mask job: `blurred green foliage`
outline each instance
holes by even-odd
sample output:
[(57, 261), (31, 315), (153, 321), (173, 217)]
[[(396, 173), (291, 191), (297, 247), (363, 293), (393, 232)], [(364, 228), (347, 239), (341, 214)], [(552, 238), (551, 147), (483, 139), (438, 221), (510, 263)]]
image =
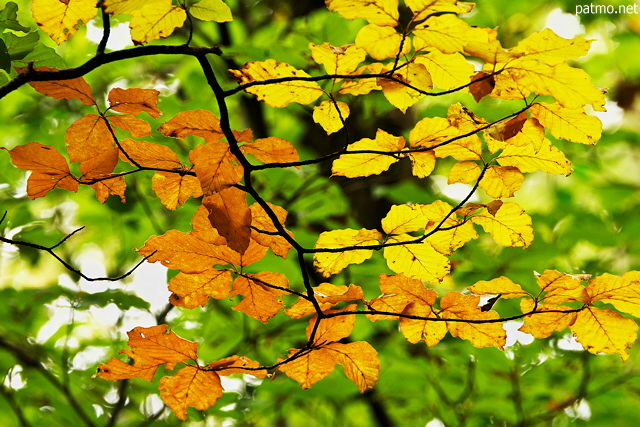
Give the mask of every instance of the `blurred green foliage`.
[[(369, 341), (379, 352), (383, 371), (376, 387), (363, 395), (340, 373), (335, 373), (305, 392), (282, 375), (261, 385), (248, 378), (235, 378), (224, 384), (228, 391), (214, 408), (204, 412), (190, 411), (190, 425), (368, 426), (373, 425), (433, 426), (538, 425), (634, 425), (639, 422), (640, 380), (638, 345), (625, 365), (615, 356), (594, 356), (570, 349), (568, 335), (560, 333), (546, 340), (513, 344), (505, 353), (494, 349), (475, 349), (464, 341), (448, 338), (433, 349), (407, 343), (392, 322), (370, 323), (359, 318), (353, 339)], [(200, 342), (200, 354), (205, 362), (238, 353), (260, 361), (272, 361), (303, 343), (305, 323), (289, 321), (282, 313), (263, 326), (230, 309), (232, 301), (211, 301), (205, 309), (167, 309), (166, 269), (148, 267), (120, 282), (86, 282), (74, 277), (44, 252), (4, 245), (0, 247), (0, 376), (0, 425), (179, 425), (179, 421), (161, 406), (156, 385), (133, 380), (115, 384), (90, 377), (99, 365), (125, 346), (127, 329), (166, 321), (179, 336)], [(557, 269), (566, 273), (617, 274), (640, 268), (640, 143), (639, 128), (640, 59), (638, 55), (640, 15), (575, 15), (576, 1), (535, 2), (499, 0), (480, 1), (468, 21), (477, 26), (499, 26), (501, 41), (508, 47), (545, 25), (551, 14), (568, 25), (579, 18), (587, 37), (597, 39), (593, 53), (579, 62), (598, 85), (609, 89), (611, 120), (596, 148), (555, 141), (573, 163), (574, 173), (569, 177), (529, 176), (515, 199), (533, 218), (536, 237), (529, 250), (499, 247), (483, 237), (456, 252), (453, 274), (440, 290), (462, 289), (476, 282), (504, 275), (530, 289), (535, 289), (533, 270)], [(7, 211), (1, 234), (44, 245), (54, 244), (79, 226), (86, 228), (60, 247), (58, 254), (91, 275), (118, 275), (128, 270), (140, 259), (134, 251), (150, 236), (171, 229), (187, 230), (198, 201), (191, 201), (174, 213), (165, 209), (151, 192), (149, 174), (140, 174), (128, 181), (127, 204), (113, 197), (102, 206), (88, 187), (74, 194), (58, 190), (32, 202), (25, 194), (25, 172), (9, 166), (8, 153), (0, 151), (5, 167), (0, 168), (0, 214)], [(267, 200), (277, 201), (291, 213), (286, 224), (302, 245), (312, 246), (321, 231), (352, 226), (375, 228), (389, 203), (427, 203), (441, 197), (438, 173), (445, 176), (450, 166), (443, 162), (432, 179), (418, 180), (406, 176), (400, 163), (381, 179), (343, 181), (327, 179), (327, 167), (269, 171), (256, 175), (258, 188)], [(194, 45), (222, 44), (224, 57), (212, 60), (219, 75), (248, 61), (272, 58), (307, 70), (311, 65), (307, 44), (328, 41), (335, 45), (350, 43), (362, 22), (345, 20), (325, 10), (322, 2), (229, 0), (236, 20), (228, 24), (201, 24), (195, 28)], [(160, 88), (163, 117), (152, 122), (153, 128), (182, 110), (201, 108), (215, 109), (212, 94), (202, 90), (202, 78), (195, 60), (157, 56), (112, 64), (86, 76), (98, 99), (114, 86)], [(63, 149), (65, 129), (86, 110), (78, 102), (47, 99), (25, 86), (0, 101), (0, 145), (9, 149), (33, 140)], [(67, 44), (58, 48), (34, 25), (27, 2), (18, 1), (18, 26), (0, 36), (0, 85), (15, 74), (6, 68), (7, 51), (26, 63), (33, 54), (50, 66), (77, 66), (95, 53), (96, 41), (88, 40), (84, 28)], [(273, 135), (295, 142), (304, 159), (327, 151), (307, 107), (293, 106), (283, 110), (269, 109), (240, 95), (231, 101), (234, 129), (252, 128), (257, 136)], [(355, 133), (372, 132), (375, 126), (407, 133), (402, 116), (375, 95), (355, 105), (349, 122)], [(477, 106), (469, 95), (456, 95), (416, 106), (406, 114), (411, 117), (440, 116), (451, 102), (461, 101), (483, 118), (497, 116), (508, 107), (487, 99)], [(356, 283), (373, 297), (377, 289), (377, 274), (389, 272), (381, 255), (362, 265), (356, 265), (331, 280), (335, 284)], [(294, 261), (271, 257), (251, 267), (257, 271), (267, 267), (285, 273), (294, 284), (300, 274)], [(154, 141), (183, 145), (185, 156), (193, 141), (171, 142), (155, 131)], [(126, 39), (126, 25), (113, 20), (113, 37)]]

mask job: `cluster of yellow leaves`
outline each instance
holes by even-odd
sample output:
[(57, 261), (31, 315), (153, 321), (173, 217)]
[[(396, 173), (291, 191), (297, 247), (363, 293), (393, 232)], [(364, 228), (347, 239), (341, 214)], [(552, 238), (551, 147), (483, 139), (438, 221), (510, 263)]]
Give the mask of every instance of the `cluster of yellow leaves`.
[(173, 371), (178, 364), (184, 365), (173, 375), (161, 377), (159, 389), (161, 397), (179, 419), (186, 420), (188, 406), (201, 410), (205, 410), (214, 405), (223, 392), (220, 376), (243, 373), (263, 378), (267, 375), (265, 369), (246, 369), (250, 368), (259, 368), (259, 364), (244, 357), (233, 356), (201, 366), (198, 363), (198, 344), (183, 339), (167, 329), (167, 324), (147, 328), (137, 327), (128, 332), (129, 339), (127, 344), (130, 348), (119, 351), (133, 360), (131, 365), (113, 357), (108, 363), (99, 365), (96, 376), (106, 380), (114, 381), (133, 378), (141, 378), (148, 381), (152, 381), (157, 370), (162, 367), (168, 371)]
[[(231, 12), (228, 6), (221, 0), (202, 0), (189, 6), (182, 2), (173, 5), (171, 0), (105, 0), (99, 3), (104, 7), (106, 12), (112, 15), (126, 14), (131, 16), (130, 24), (132, 40), (136, 43), (144, 43), (161, 38), (170, 36), (176, 28), (183, 26), (188, 14), (193, 17), (205, 21), (226, 22), (232, 20)], [(66, 41), (77, 32), (80, 27), (86, 24), (97, 15), (97, 3), (93, 0), (34, 0), (31, 7), (33, 16), (40, 27), (58, 44)]]

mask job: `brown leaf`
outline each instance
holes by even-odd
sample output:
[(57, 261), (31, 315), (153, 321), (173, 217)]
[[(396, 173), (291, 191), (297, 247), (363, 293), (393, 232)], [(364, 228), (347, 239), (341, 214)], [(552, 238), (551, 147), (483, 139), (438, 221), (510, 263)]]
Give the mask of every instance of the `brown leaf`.
[[(488, 74), (484, 72), (479, 72), (471, 78), (473, 83), (469, 86), (469, 89), (477, 103), (485, 96), (490, 94), (493, 90), (495, 86), (495, 82), (493, 76), (489, 77), (486, 77)], [(479, 79), (484, 78), (481, 80)]]
[(111, 124), (121, 129), (129, 132), (132, 136), (137, 137), (141, 137), (146, 136), (151, 134), (151, 127), (148, 122), (133, 116), (129, 115), (111, 115), (107, 117)]
[(220, 126), (220, 121), (213, 113), (207, 110), (196, 110), (180, 112), (170, 120), (160, 126), (159, 131), (167, 136), (178, 138), (184, 138), (187, 136), (197, 136), (202, 138), (209, 143), (214, 143), (220, 141), (224, 136)]
[(89, 161), (104, 151), (111, 149), (114, 145), (114, 140), (104, 119), (100, 116), (93, 114), (87, 114), (73, 123), (66, 131), (65, 137), (69, 158), (71, 162), (80, 162)]
[(198, 146), (190, 152), (189, 159), (194, 165), (194, 170), (198, 178), (201, 182), (203, 193), (208, 196), (240, 181), (243, 175), (243, 168), (239, 163), (237, 159), (230, 151), (229, 145), (225, 143), (206, 143), (208, 144)]
[[(86, 81), (81, 77), (67, 80), (55, 80), (36, 82), (30, 82), (29, 85), (33, 87), (36, 91), (44, 95), (57, 99), (76, 99), (86, 105), (95, 105), (96, 103), (92, 95), (91, 88)], [(36, 67), (35, 70), (40, 71), (58, 71), (54, 68), (44, 67)]]
[(202, 196), (202, 190), (200, 186), (200, 182), (196, 177), (189, 175), (182, 175), (177, 173), (157, 172), (152, 179), (152, 188), (160, 199), (164, 206), (171, 210), (175, 210), (178, 206), (182, 206), (189, 197), (198, 197)]
[(203, 411), (214, 405), (221, 396), (223, 390), (219, 375), (215, 372), (202, 370), (194, 366), (185, 366), (174, 376), (161, 378), (160, 383), (160, 394), (163, 400), (172, 410), (178, 419), (185, 420), (188, 407), (193, 407), (199, 410)]
[(156, 118), (160, 116), (161, 112), (158, 108), (158, 96), (160, 92), (154, 89), (139, 89), (135, 88), (129, 89), (113, 88), (109, 93), (108, 98), (110, 109), (122, 113), (136, 115), (144, 112), (148, 113), (151, 117)]
[(229, 247), (242, 255), (247, 249), (251, 239), (251, 230), (250, 228), (252, 215), (251, 211), (247, 205), (245, 192), (234, 187), (228, 187), (203, 199), (203, 204), (207, 209), (209, 213), (208, 217), (212, 225), (226, 240)]

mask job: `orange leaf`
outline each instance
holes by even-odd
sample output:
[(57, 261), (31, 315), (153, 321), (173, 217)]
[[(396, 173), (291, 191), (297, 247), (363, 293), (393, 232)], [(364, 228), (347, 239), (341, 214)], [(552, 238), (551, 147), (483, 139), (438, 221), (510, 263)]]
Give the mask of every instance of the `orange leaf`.
[(66, 131), (65, 137), (69, 158), (71, 162), (83, 162), (91, 160), (104, 151), (110, 150), (114, 145), (114, 141), (105, 120), (100, 116), (93, 114), (87, 114), (73, 123)]
[(299, 161), (298, 153), (291, 143), (281, 138), (275, 137), (256, 139), (254, 142), (247, 144), (241, 146), (241, 151), (245, 154), (250, 154), (256, 157), (260, 161), (264, 163), (286, 163)]
[(585, 303), (590, 303), (590, 298), (586, 289), (581, 282), (570, 275), (553, 270), (546, 270), (541, 274), (536, 274), (536, 279), (539, 286), (544, 293), (544, 302), (551, 304), (562, 304), (566, 302), (577, 301)]
[(345, 374), (349, 379), (355, 383), (361, 393), (372, 388), (376, 383), (379, 376), (380, 366), (377, 352), (369, 343), (360, 341), (346, 344), (338, 343), (331, 343), (324, 347), (328, 351), (334, 352), (333, 358), (338, 363), (343, 365)]
[(61, 188), (76, 192), (78, 188), (78, 184), (73, 178), (70, 172), (67, 162), (64, 158), (54, 147), (41, 144), (35, 142), (31, 142), (25, 145), (18, 146), (9, 151), (10, 157), (14, 165), (20, 169), (33, 171), (27, 181), (27, 193), (31, 199), (44, 196), (54, 188)]
[[(354, 285), (344, 286), (337, 286), (325, 282), (313, 288), (314, 294), (322, 310), (326, 310), (342, 301), (350, 301), (361, 300), (365, 297), (362, 290), (359, 286)], [(285, 311), (286, 315), (292, 318), (299, 318), (307, 314), (314, 313), (315, 309), (311, 302), (301, 297), (298, 301)]]
[(494, 311), (481, 311), (479, 305), (480, 297), (469, 295), (463, 295), (458, 292), (449, 292), (443, 296), (440, 302), (440, 306), (442, 310), (440, 314), (442, 318), (453, 319), (459, 319), (463, 322), (457, 322), (447, 321), (447, 327), (451, 335), (463, 339), (469, 340), (473, 346), (480, 348), (490, 346), (497, 347), (502, 349), (506, 343), (506, 333), (500, 322), (488, 323), (473, 323), (465, 322), (465, 320), (494, 320), (499, 319), (499, 315)]
[(170, 299), (172, 305), (187, 308), (194, 308), (198, 306), (205, 306), (210, 297), (217, 299), (223, 299), (227, 297), (229, 293), (232, 280), (231, 273), (225, 270), (218, 270), (212, 268), (196, 274), (186, 274), (181, 272), (171, 279), (168, 285), (169, 291), (174, 292)]
[(229, 247), (242, 255), (247, 249), (251, 239), (251, 211), (247, 205), (245, 192), (234, 187), (228, 187), (203, 199), (203, 204), (207, 209), (209, 213), (208, 217), (213, 227), (217, 229), (218, 233), (225, 238)]
[(146, 136), (151, 134), (151, 127), (149, 123), (143, 120), (133, 116), (127, 115), (109, 115), (108, 119), (111, 124), (119, 128), (128, 132), (135, 137), (141, 137)]
[(467, 287), (468, 290), (477, 295), (496, 294), (500, 294), (501, 298), (507, 299), (528, 296), (529, 294), (522, 289), (520, 285), (516, 284), (506, 277), (502, 276), (488, 281), (477, 281), (474, 285)]
[(163, 205), (169, 209), (174, 210), (179, 206), (183, 205), (189, 197), (198, 197), (202, 196), (202, 191), (199, 180), (195, 177), (188, 175), (182, 175), (177, 173), (157, 172), (152, 179), (152, 188), (160, 199)]
[(129, 337), (127, 344), (132, 348), (130, 356), (144, 364), (148, 360), (166, 363), (166, 368), (170, 370), (174, 368), (175, 364), (189, 360), (197, 361), (197, 354), (198, 344), (181, 338), (171, 331), (167, 331), (168, 325), (159, 325), (148, 328), (137, 327), (127, 333)]
[(237, 159), (230, 151), (230, 146), (225, 143), (209, 143), (203, 145), (199, 145), (189, 153), (189, 159), (194, 165), (194, 170), (200, 182), (204, 194), (208, 196), (240, 181), (243, 175), (243, 168), (239, 163)]
[[(322, 348), (309, 351), (298, 357), (279, 366), (277, 370), (283, 372), (288, 376), (298, 382), (303, 389), (307, 389), (317, 382), (324, 378), (333, 371), (337, 362), (334, 356), (334, 352), (328, 349)], [(290, 357), (299, 351), (295, 349), (290, 349), (288, 357)]]
[[(77, 99), (85, 105), (95, 105), (96, 103), (91, 92), (91, 88), (83, 77), (66, 80), (54, 80), (29, 83), (36, 91), (44, 95), (57, 99)], [(57, 71), (56, 69), (47, 67), (36, 67), (35, 70), (40, 71)]]
[(275, 285), (284, 288), (288, 288), (288, 282), (285, 276), (277, 273), (262, 272), (255, 275), (247, 275), (248, 277), (240, 276), (235, 279), (230, 297), (241, 295), (245, 297), (240, 303), (233, 307), (234, 310), (243, 312), (251, 317), (264, 323), (267, 323), (268, 319), (278, 313), (284, 307), (279, 297), (284, 291), (266, 286), (264, 283)]
[(199, 410), (205, 410), (214, 405), (221, 396), (223, 390), (219, 376), (216, 372), (210, 371), (204, 371), (194, 366), (185, 366), (174, 376), (161, 378), (159, 387), (161, 396), (166, 405), (170, 407), (176, 417), (182, 420), (186, 420), (186, 415), (188, 407), (193, 407)]
[[(540, 339), (549, 337), (554, 331), (561, 331), (571, 326), (575, 321), (577, 317), (577, 312), (566, 312), (573, 309), (567, 306), (552, 304), (539, 304), (536, 308), (536, 312), (524, 318), (524, 324), (519, 329), (519, 331), (530, 334), (536, 338)], [(526, 298), (521, 300), (520, 306), (523, 313), (530, 312), (535, 307), (535, 303), (530, 299)]]
[(191, 222), (192, 228), (194, 231), (192, 235), (205, 242), (215, 245), (215, 246), (226, 245), (226, 240), (224, 237), (220, 236), (216, 229), (212, 227), (211, 223), (208, 218), (208, 212), (203, 205), (199, 205), (195, 212)]
[[(166, 146), (139, 140), (133, 140), (128, 138), (120, 141), (120, 145), (124, 151), (120, 153), (120, 158), (124, 161), (133, 164), (129, 159), (130, 158), (143, 167), (166, 169), (178, 169), (182, 167), (180, 160), (173, 150)], [(128, 156), (124, 155), (125, 151)]]
[(151, 117), (156, 118), (162, 114), (158, 107), (158, 96), (160, 92), (154, 89), (141, 89), (135, 88), (129, 89), (113, 88), (109, 93), (108, 98), (110, 109), (122, 113), (136, 115), (144, 112), (148, 113)]
[(159, 131), (167, 136), (178, 138), (184, 138), (187, 136), (197, 136), (202, 138), (207, 142), (219, 142), (224, 136), (220, 126), (220, 121), (213, 113), (207, 110), (197, 109), (199, 110), (184, 111), (177, 114), (171, 119), (160, 126)]
[(101, 202), (101, 203), (105, 203), (110, 195), (116, 195), (120, 197), (123, 204), (126, 200), (125, 196), (126, 186), (124, 176), (114, 176), (113, 178), (105, 179), (91, 185), (95, 192), (97, 200)]
[[(443, 321), (433, 321), (418, 319), (413, 319), (405, 317), (400, 317), (400, 328), (403, 335), (409, 342), (414, 343), (424, 340), (427, 346), (431, 347), (437, 344), (443, 339), (447, 332), (447, 324)], [(417, 316), (427, 318), (437, 318), (431, 306), (422, 304), (410, 303), (404, 310), (402, 314), (410, 316)]]
[(260, 363), (251, 360), (243, 356), (234, 355), (214, 362), (208, 363), (207, 368), (216, 369), (218, 374), (222, 376), (227, 376), (233, 374), (247, 374), (255, 376), (259, 378), (264, 378), (268, 375), (266, 370), (243, 369), (246, 368), (255, 368), (260, 367)]
[(115, 358), (111, 358), (109, 362), (105, 364), (100, 364), (95, 375), (105, 380), (116, 381), (133, 378), (140, 378), (151, 382), (159, 365), (151, 365), (153, 366), (144, 365), (136, 361), (131, 365)]
[[(432, 289), (427, 289), (420, 280), (409, 278), (401, 274), (392, 275), (380, 274), (380, 287), (382, 295), (371, 300), (367, 304), (369, 308), (374, 310), (401, 313), (407, 305), (414, 302), (420, 305), (426, 305), (430, 306), (434, 304), (436, 300), (436, 292)], [(366, 315), (371, 321), (384, 320), (393, 320), (398, 318), (395, 316), (375, 315)]]
[[(252, 226), (251, 238), (261, 245), (268, 247), (278, 256), (285, 259), (291, 246), (291, 244), (285, 240), (283, 236), (270, 234), (277, 232), (272, 220), (258, 203), (250, 205)], [(280, 224), (284, 224), (287, 216), (287, 211), (281, 207), (267, 202), (276, 215)], [(255, 230), (261, 230), (262, 232)]]
[[(314, 344), (321, 345), (325, 343), (337, 341), (350, 335), (354, 327), (356, 318), (356, 314), (349, 314), (326, 318), (321, 319), (317, 328), (314, 340)], [(311, 338), (311, 334), (314, 329), (318, 318), (317, 314), (312, 316), (306, 329), (307, 338)], [(356, 309), (356, 305), (352, 304), (340, 310), (329, 310), (322, 312), (326, 314), (342, 312), (343, 311), (352, 311)]]
[(101, 178), (111, 174), (118, 162), (118, 147), (112, 146), (96, 154), (95, 156), (80, 163), (80, 169), (83, 179), (88, 179)]

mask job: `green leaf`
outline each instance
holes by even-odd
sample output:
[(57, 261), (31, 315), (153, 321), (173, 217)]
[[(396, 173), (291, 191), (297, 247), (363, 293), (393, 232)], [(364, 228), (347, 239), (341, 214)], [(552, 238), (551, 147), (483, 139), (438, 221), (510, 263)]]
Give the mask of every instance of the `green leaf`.
[(0, 40), (0, 69), (1, 69), (7, 72), (10, 72), (11, 66), (11, 59), (7, 48), (3, 40), (1, 38)]
[(27, 33), (31, 30), (27, 27), (20, 25), (17, 19), (17, 15), (18, 5), (13, 2), (8, 2), (3, 10), (0, 11), (0, 30), (8, 30), (19, 31)]

